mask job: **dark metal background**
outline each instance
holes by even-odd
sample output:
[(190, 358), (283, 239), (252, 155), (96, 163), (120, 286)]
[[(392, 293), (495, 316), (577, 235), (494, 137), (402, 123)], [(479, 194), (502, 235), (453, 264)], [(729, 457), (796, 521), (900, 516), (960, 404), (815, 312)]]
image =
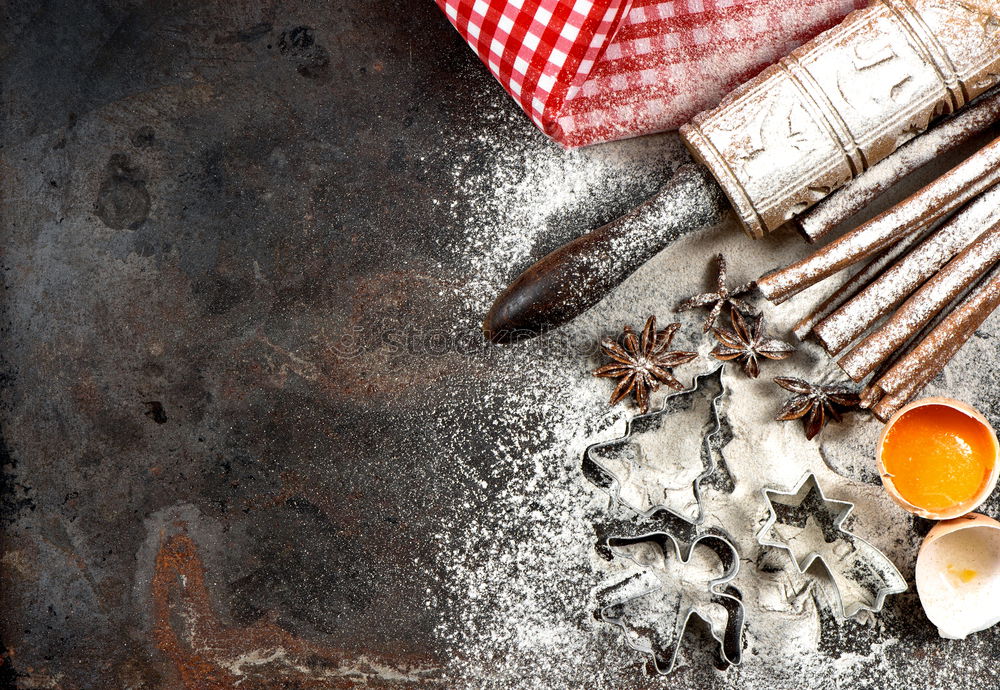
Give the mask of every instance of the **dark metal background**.
[[(0, 623), (4, 653), (0, 685), (24, 688), (319, 688), (451, 684), (439, 669), (463, 660), (434, 631), (451, 616), (447, 568), (437, 538), (443, 524), (458, 529), (490, 504), (492, 494), (515, 479), (497, 451), (498, 440), (548, 426), (543, 412), (520, 411), (520, 430), (498, 424), (513, 391), (537, 385), (528, 356), (563, 356), (573, 372), (589, 365), (577, 354), (522, 350), (519, 358), (482, 346), (475, 332), (482, 315), (459, 296), (481, 277), (446, 248), (465, 241), (463, 197), (451, 173), (486, 169), (498, 139), (516, 147), (508, 171), (555, 147), (531, 126), (431, 2), (351, 2), (6, 0), (0, 22), (2, 275), (3, 463)], [(673, 135), (665, 135), (662, 151), (593, 180), (576, 214), (554, 218), (530, 252), (536, 258), (569, 238), (628, 209), (655, 189), (682, 155)], [(725, 682), (698, 667), (664, 683), (644, 677), (640, 660), (608, 632), (613, 668), (602, 658), (571, 659), (566, 684), (582, 688), (601, 670), (605, 685), (715, 687)], [(893, 668), (919, 657), (941, 687), (949, 687), (948, 649), (923, 620)], [(443, 354), (412, 347), (363, 347), (388, 332), (426, 344), (430, 333), (465, 334)], [(824, 644), (861, 653), (870, 649), (869, 637), (834, 628)], [(453, 470), (458, 453), (481, 471), (476, 478)], [(523, 265), (499, 267), (498, 286), (515, 275)], [(563, 669), (539, 668), (539, 677), (558, 678)], [(869, 669), (866, 687), (880, 682), (878, 667)]]
[[(387, 323), (418, 333), (455, 322), (473, 337), (478, 318), (449, 296), (470, 277), (443, 262), (442, 246), (463, 236), (446, 210), (454, 194), (448, 171), (456, 160), (486, 155), (477, 134), (487, 129), (537, 150), (553, 146), (526, 121), (431, 2), (102, 2), (10, 0), (0, 21), (3, 104), (3, 522), (2, 599), (3, 683), (24, 688), (229, 688), (241, 677), (245, 687), (296, 688), (386, 683), (380, 669), (405, 673), (443, 663), (431, 632), (442, 613), (419, 604), (442, 588), (429, 531), (461, 508), (446, 496), (466, 480), (440, 471), (449, 458), (413, 450), (435, 444), (436, 424), (498, 366), (481, 344), (445, 357), (404, 352), (343, 360), (332, 346)], [(659, 180), (649, 176), (624, 183), (601, 210), (609, 218), (641, 199)], [(294, 663), (243, 665), (235, 676), (231, 663), (246, 650), (280, 646)], [(534, 252), (537, 256), (601, 218), (559, 224)], [(466, 448), (489, 464), (489, 440)], [(433, 564), (417, 576), (414, 558)]]

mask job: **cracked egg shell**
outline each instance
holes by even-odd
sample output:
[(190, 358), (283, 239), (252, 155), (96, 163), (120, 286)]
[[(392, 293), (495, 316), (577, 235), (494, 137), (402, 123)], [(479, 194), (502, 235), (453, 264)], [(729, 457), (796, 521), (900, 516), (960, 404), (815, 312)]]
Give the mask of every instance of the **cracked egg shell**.
[(979, 507), (994, 491), (1000, 472), (1000, 443), (990, 421), (977, 410), (964, 402), (944, 397), (929, 397), (909, 403), (891, 417), (882, 429), (876, 450), (877, 470), (890, 498), (909, 512), (927, 519), (946, 520), (960, 517)]
[(1000, 621), (1000, 522), (983, 515), (971, 513), (962, 517), (940, 522), (925, 537), (917, 557), (915, 577), (918, 594), (926, 615), (937, 628), (940, 636), (947, 639), (963, 639), (970, 634), (989, 628)]

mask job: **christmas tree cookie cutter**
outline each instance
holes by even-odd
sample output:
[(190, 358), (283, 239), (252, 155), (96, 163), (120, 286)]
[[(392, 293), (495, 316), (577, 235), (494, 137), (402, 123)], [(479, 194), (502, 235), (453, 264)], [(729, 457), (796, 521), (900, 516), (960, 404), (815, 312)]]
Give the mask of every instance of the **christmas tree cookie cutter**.
[(697, 617), (707, 625), (710, 634), (717, 644), (717, 654), (723, 665), (738, 665), (742, 657), (742, 640), (745, 612), (739, 591), (729, 583), (738, 575), (740, 563), (738, 553), (731, 540), (721, 533), (706, 533), (694, 538), (684, 554), (678, 541), (667, 532), (651, 532), (637, 537), (608, 539), (608, 544), (613, 554), (631, 562), (634, 571), (596, 594), (600, 607), (596, 614), (598, 619), (620, 627), (629, 647), (651, 657), (652, 668), (660, 675), (667, 675), (674, 669), (684, 635), (692, 618)]
[[(845, 529), (842, 525), (854, 508), (851, 502), (826, 498), (814, 474), (808, 472), (790, 492), (764, 488), (762, 494), (769, 510), (769, 516), (757, 534), (757, 542), (763, 546), (781, 549), (789, 553), (799, 573), (804, 574), (819, 560), (833, 584), (840, 613), (846, 618), (853, 618), (864, 611), (877, 613), (882, 609), (887, 596), (904, 592), (907, 588), (906, 581), (892, 562), (876, 547)], [(828, 519), (823, 523), (818, 516), (824, 513)]]
[[(721, 428), (719, 405), (727, 390), (722, 381), (723, 365), (695, 377), (692, 388), (668, 395), (660, 409), (632, 418), (623, 437), (591, 445), (584, 451), (584, 473), (590, 481), (643, 518), (647, 518), (660, 511), (665, 511), (697, 526), (704, 521), (699, 485), (717, 470), (712, 440)], [(692, 428), (699, 430), (697, 436), (691, 432)]]

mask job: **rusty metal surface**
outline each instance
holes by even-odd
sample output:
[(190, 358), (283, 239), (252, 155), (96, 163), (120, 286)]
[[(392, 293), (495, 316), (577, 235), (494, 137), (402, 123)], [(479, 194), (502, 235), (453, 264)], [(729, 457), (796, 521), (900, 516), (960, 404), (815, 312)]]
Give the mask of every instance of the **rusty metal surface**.
[[(163, 2), (7, 0), (0, 18), (0, 209), (3, 319), (0, 323), (3, 542), (0, 557), (0, 687), (79, 689), (175, 689), (393, 687), (484, 687), (490, 674), (454, 680), (464, 662), (504, 663), (508, 687), (659, 687), (612, 632), (580, 636), (595, 654), (562, 660), (557, 645), (538, 663), (530, 645), (493, 646), (489, 625), (475, 625), (450, 561), (465, 542), (508, 559), (540, 510), (528, 490), (520, 504), (497, 506), (497, 496), (529, 486), (544, 493), (550, 466), (565, 460), (572, 478), (565, 504), (591, 501), (591, 491), (551, 429), (573, 406), (564, 383), (587, 380), (588, 357), (532, 343), (513, 353), (483, 346), (476, 330), (492, 290), (563, 241), (619, 215), (655, 190), (684, 155), (677, 136), (599, 147), (569, 160), (531, 126), (432, 3), (231, 0)], [(513, 260), (468, 261), (476, 199), (464, 182), (478, 178), (489, 198), (493, 169), (507, 185), (488, 209), (499, 213), (525, 191), (514, 184), (535, 158), (544, 158), (573, 203), (552, 209)], [(567, 564), (567, 582), (552, 582), (545, 618), (586, 630), (592, 572)], [(887, 666), (926, 675), (948, 669), (946, 648), (925, 620)], [(831, 626), (822, 641), (831, 654), (867, 655), (878, 633)], [(726, 681), (696, 665), (667, 680), (670, 687), (721, 688)], [(590, 552), (596, 524), (551, 543)], [(537, 582), (516, 561), (491, 581)], [(876, 658), (866, 667), (867, 687), (877, 687), (884, 670)], [(602, 410), (607, 391), (594, 387), (583, 409)], [(545, 555), (550, 578), (561, 567), (559, 552)], [(465, 638), (442, 634), (442, 622), (464, 629)], [(793, 675), (766, 687), (798, 688)], [(912, 621), (916, 601), (899, 610)]]
[[(441, 262), (441, 245), (462, 235), (446, 210), (454, 191), (446, 172), (458, 158), (484, 155), (477, 134), (504, 111), (506, 135), (538, 150), (553, 148), (517, 111), (432, 3), (126, 2), (11, 1), (2, 20), (3, 327), (3, 452), (2, 685), (37, 688), (176, 688), (397, 686), (433, 680), (442, 661), (432, 630), (445, 612), (413, 603), (435, 599), (443, 586), (431, 528), (480, 507), (448, 499), (467, 480), (446, 474), (448, 456), (413, 451), (434, 444), (436, 420), (453, 413), (456, 396), (488, 398), (476, 385), (497, 366), (481, 346), (443, 356), (402, 349), (344, 361), (332, 347), (386, 323), (421, 334), (446, 321), (460, 323), (472, 337), (479, 314), (462, 311), (452, 295), (470, 276)], [(658, 180), (636, 180), (606, 206), (607, 220), (644, 196)], [(599, 218), (584, 216), (539, 244), (542, 253)], [(465, 447), (489, 466), (491, 449), (486, 438)]]
[[(8, 378), (3, 413), (5, 439), (3, 631), (6, 680), (24, 688), (232, 687), (236, 676), (222, 667), (241, 651), (280, 644), (295, 661), (259, 681), (268, 687), (340, 687), (379, 663), (397, 669), (431, 665), (431, 611), (384, 601), (389, 590), (403, 602), (423, 594), (428, 583), (413, 580), (404, 565), (429, 548), (411, 497), (424, 486), (423, 467), (398, 471), (399, 441), (388, 437), (380, 453), (368, 451), (367, 439), (385, 435), (413, 398), (407, 362), (346, 371), (315, 342), (316, 363), (304, 372), (291, 352), (324, 328), (335, 332), (370, 309), (421, 324), (431, 298), (403, 291), (413, 278), (428, 289), (440, 278), (423, 272), (433, 249), (428, 232), (400, 232), (443, 225), (425, 203), (401, 209), (403, 195), (426, 196), (428, 179), (413, 163), (438, 128), (454, 120), (467, 80), (482, 80), (452, 29), (425, 3), (400, 14), (392, 2), (347, 9), (339, 4), (13, 2), (4, 25), (4, 363)], [(442, 46), (440, 53), (418, 49), (427, 40)], [(173, 573), (187, 575), (182, 592)]]

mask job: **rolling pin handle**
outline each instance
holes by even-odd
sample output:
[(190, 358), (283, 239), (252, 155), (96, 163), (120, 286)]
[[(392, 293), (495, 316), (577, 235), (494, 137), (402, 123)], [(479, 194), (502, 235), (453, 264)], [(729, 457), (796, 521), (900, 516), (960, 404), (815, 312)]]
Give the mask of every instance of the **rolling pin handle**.
[(728, 206), (721, 189), (704, 167), (696, 164), (688, 164), (681, 167), (657, 194), (630, 213), (582, 236), (547, 255), (523, 272), (495, 301), (483, 323), (484, 336), (491, 342), (506, 344), (522, 341), (564, 324), (594, 305), (663, 248), (682, 235), (720, 222)]

